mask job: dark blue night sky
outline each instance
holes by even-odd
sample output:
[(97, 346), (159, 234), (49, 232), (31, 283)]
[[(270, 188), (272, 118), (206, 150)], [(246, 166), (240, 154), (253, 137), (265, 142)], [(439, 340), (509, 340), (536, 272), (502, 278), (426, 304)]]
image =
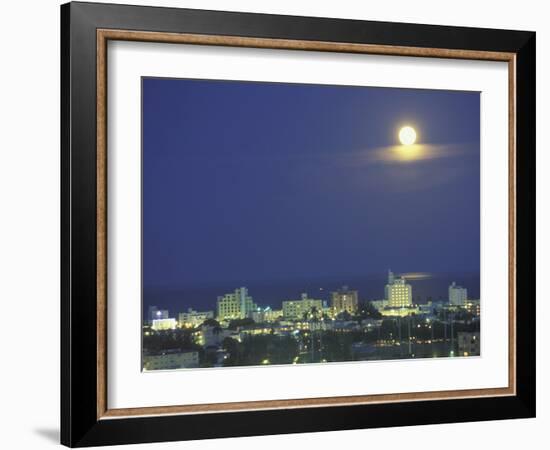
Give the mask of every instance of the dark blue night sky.
[[(143, 279), (145, 303), (185, 310), (188, 306), (214, 308), (214, 289), (219, 296), (239, 286), (300, 284), (300, 279), (320, 283), (327, 279), (340, 284), (388, 271), (460, 274), (478, 274), (469, 291), (479, 291), (480, 237), (480, 168), (479, 161), (480, 105), (478, 92), (469, 92), (174, 79), (143, 78)], [(414, 127), (418, 134), (418, 157), (401, 161), (397, 132), (405, 123)], [(261, 305), (274, 301), (275, 294), (259, 290), (250, 292)], [(298, 296), (299, 292), (290, 292), (285, 297)], [(178, 293), (161, 298), (165, 292)]]

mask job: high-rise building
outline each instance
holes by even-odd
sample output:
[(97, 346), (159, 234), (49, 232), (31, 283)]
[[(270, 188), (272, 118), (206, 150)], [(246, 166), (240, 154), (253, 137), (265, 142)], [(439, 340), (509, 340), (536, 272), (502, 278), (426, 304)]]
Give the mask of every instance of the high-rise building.
[(462, 306), (466, 305), (467, 297), (467, 289), (463, 287), (459, 286), (453, 281), (449, 288), (449, 304), (453, 305)]
[(313, 311), (317, 311), (319, 317), (322, 313), (323, 309), (323, 304), (322, 300), (314, 299), (308, 297), (307, 293), (302, 293), (300, 300), (290, 300), (282, 302), (282, 307), (283, 317), (287, 319), (297, 319), (299, 320), (304, 319), (304, 315), (312, 312)]
[(240, 319), (249, 317), (253, 311), (257, 310), (257, 306), (253, 301), (252, 297), (248, 295), (248, 291), (246, 287), (236, 288), (233, 293), (229, 293), (217, 298), (217, 318), (220, 320), (225, 320)]
[(331, 298), (333, 311), (337, 314), (346, 311), (351, 314), (355, 314), (358, 308), (358, 290), (350, 290), (347, 286), (343, 286), (343, 287), (334, 292), (331, 293)]
[(391, 270), (388, 273), (388, 283), (385, 287), (386, 299), (389, 307), (397, 308), (408, 307), (412, 305), (412, 286), (406, 283), (405, 277), (396, 277)]

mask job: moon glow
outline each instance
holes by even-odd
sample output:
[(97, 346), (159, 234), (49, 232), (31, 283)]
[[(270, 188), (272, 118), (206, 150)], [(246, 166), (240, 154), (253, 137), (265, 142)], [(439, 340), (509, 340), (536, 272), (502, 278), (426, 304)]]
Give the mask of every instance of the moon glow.
[(399, 134), (399, 139), (402, 145), (409, 146), (409, 145), (413, 145), (416, 141), (417, 135), (416, 136), (416, 132), (413, 127), (407, 126), (405, 126), (400, 129)]

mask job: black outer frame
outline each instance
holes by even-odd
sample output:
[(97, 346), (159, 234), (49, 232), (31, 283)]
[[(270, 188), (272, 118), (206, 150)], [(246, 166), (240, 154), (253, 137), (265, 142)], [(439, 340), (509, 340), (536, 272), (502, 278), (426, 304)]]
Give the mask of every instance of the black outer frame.
[[(61, 444), (73, 447), (321, 431), (534, 417), (536, 408), (535, 388), (535, 36), (533, 32), (318, 18), (73, 2), (61, 6)], [(505, 52), (516, 53), (516, 174), (516, 255), (517, 267), (516, 296), (516, 331), (517, 343), (516, 370), (517, 396), (475, 398), (241, 412), (103, 419), (97, 420), (97, 307), (96, 268), (96, 32), (99, 28), (305, 40)]]

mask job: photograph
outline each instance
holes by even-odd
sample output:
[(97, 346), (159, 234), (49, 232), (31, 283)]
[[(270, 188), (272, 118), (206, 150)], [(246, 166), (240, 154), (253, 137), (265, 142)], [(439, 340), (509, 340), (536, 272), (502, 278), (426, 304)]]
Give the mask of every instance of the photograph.
[(470, 91), (181, 78), (141, 77), (142, 359), (143, 372), (258, 366), (345, 363), (365, 364), (370, 361), (477, 357), (481, 356), (480, 241), (480, 92)]
[[(322, 433), (321, 446), (347, 445), (340, 437), (327, 444), (331, 431), (369, 433), (365, 442), (384, 445), (390, 440), (411, 447), (421, 425), (443, 427), (435, 441), (446, 441), (452, 423), (475, 441), (494, 446), (494, 436), (509, 445), (525, 432), (499, 433), (495, 421), (506, 420), (506, 430), (520, 430), (509, 421), (537, 416), (536, 361), (536, 323), (536, 80), (537, 22), (520, 8), (509, 17), (489, 11), (444, 13), (430, 5), (415, 5), (416, 15), (397, 14), (394, 4), (345, 9), (303, 9), (279, 3), (272, 8), (251, 4), (229, 11), (197, 5), (130, 5), (72, 2), (60, 6), (55, 56), (60, 58), (60, 127), (46, 127), (59, 133), (61, 158), (50, 158), (58, 172), (25, 160), (27, 170), (60, 175), (60, 208), (52, 209), (60, 223), (60, 270), (59, 285), (60, 353), (52, 373), (60, 392), (59, 442), (70, 447), (187, 441), (196, 446), (204, 439), (252, 438), (299, 447)], [(42, 212), (21, 201), (21, 209), (36, 217), (15, 224), (35, 224)], [(42, 158), (44, 133), (17, 133), (17, 139), (31, 135)], [(20, 244), (35, 233), (26, 231), (24, 240), (13, 239), (25, 261), (29, 259)], [(26, 64), (16, 74), (35, 74), (36, 64)], [(29, 183), (32, 199), (43, 192)], [(30, 48), (18, 50), (18, 55), (37, 54)], [(45, 94), (57, 91), (37, 84)]]

